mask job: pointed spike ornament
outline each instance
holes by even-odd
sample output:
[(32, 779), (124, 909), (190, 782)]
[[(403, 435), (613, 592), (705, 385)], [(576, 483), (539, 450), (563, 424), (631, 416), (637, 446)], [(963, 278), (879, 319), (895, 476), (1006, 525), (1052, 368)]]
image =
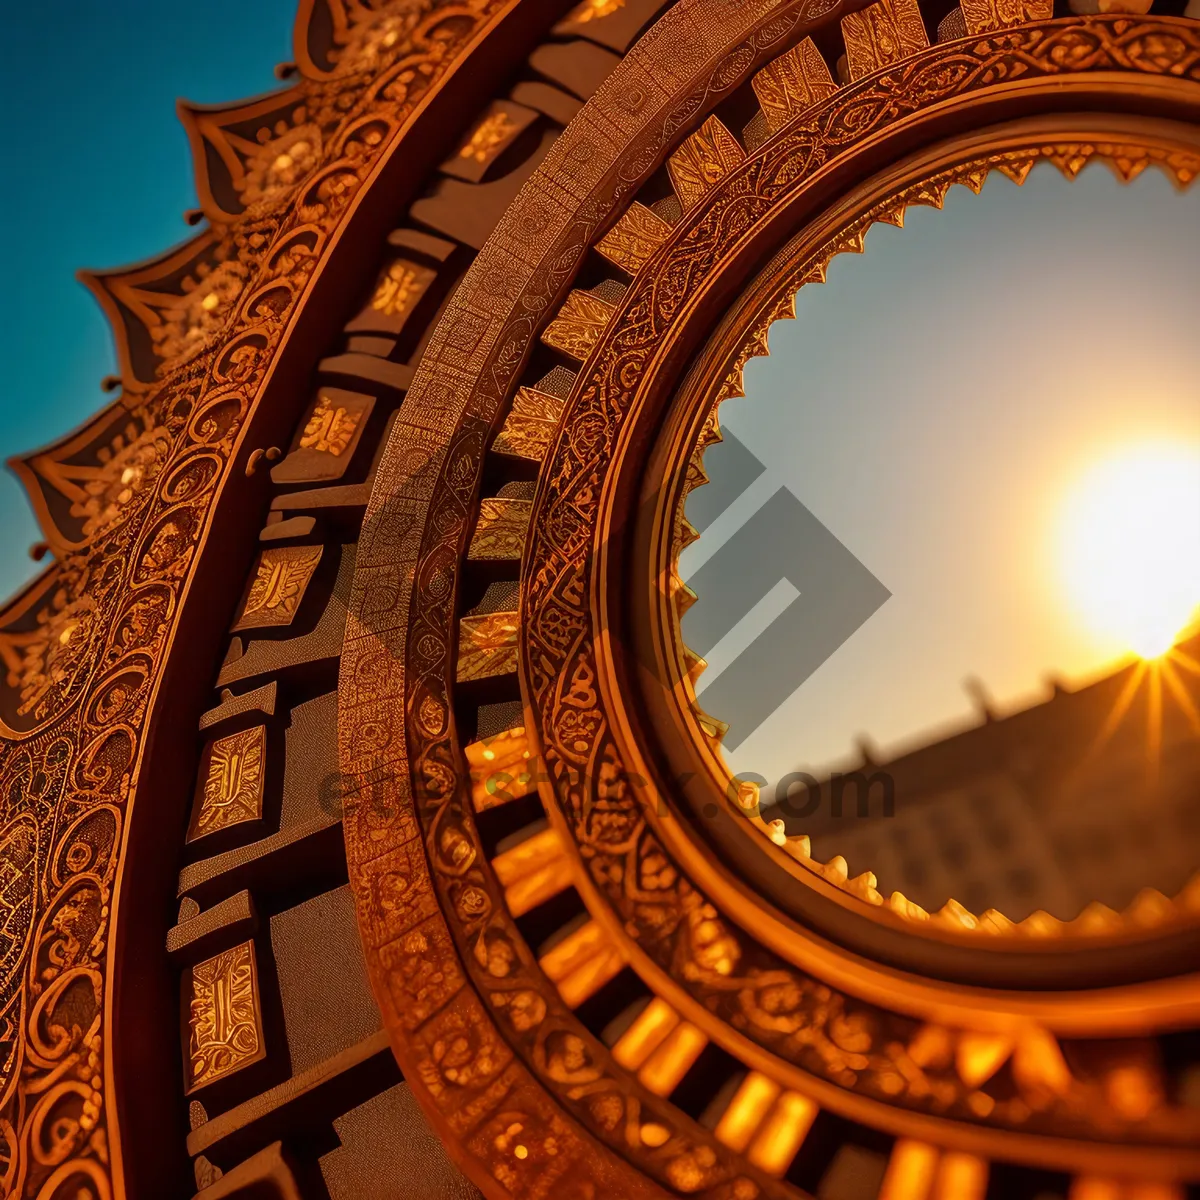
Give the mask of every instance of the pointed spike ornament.
[(994, 164), (997, 170), (1018, 186), (1023, 185), (1030, 172), (1037, 160), (1037, 155), (1014, 155)]

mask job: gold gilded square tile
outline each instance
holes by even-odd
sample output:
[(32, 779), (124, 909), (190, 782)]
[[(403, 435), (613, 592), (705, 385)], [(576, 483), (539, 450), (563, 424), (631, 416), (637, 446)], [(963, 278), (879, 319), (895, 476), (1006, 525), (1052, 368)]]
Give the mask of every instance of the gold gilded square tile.
[(456, 152), (442, 164), (441, 170), (445, 173), (470, 182), (481, 182), (491, 166), (537, 118), (538, 112), (509, 100), (495, 100), (463, 140)]
[(824, 59), (810, 37), (805, 39), (801, 43), (760, 69), (753, 78), (752, 85), (770, 130), (775, 132), (795, 116), (838, 90)]
[(691, 135), (668, 158), (667, 167), (672, 183), (682, 207), (687, 210), (697, 203), (726, 174), (737, 167), (744, 157), (744, 151), (735, 137), (717, 117), (709, 117), (696, 132)]
[(272, 479), (275, 483), (314, 482), (339, 478), (344, 474), (355, 452), (375, 403), (373, 397), (337, 388), (323, 387), (309, 410), (307, 419), (290, 453), (270, 470)]
[(232, 628), (234, 632), (257, 628), (288, 625), (296, 614), (308, 585), (322, 557), (323, 547), (317, 546), (275, 547), (262, 551), (240, 616)]
[(195, 965), (191, 971), (191, 996), (189, 1010), (188, 1091), (192, 1092), (221, 1079), (261, 1059), (265, 1053), (253, 942), (247, 941)]
[(544, 343), (583, 362), (599, 340), (615, 309), (609, 303), (586, 291), (572, 290), (556, 316), (540, 337)]
[(215, 739), (206, 749), (202, 757), (193, 816), (187, 836), (189, 842), (237, 824), (261, 819), (262, 811), (266, 747), (266, 728), (258, 726)]
[(978, 35), (1029, 22), (1049, 20), (1053, 17), (1053, 0), (961, 0), (960, 4), (969, 35)]
[(632, 275), (646, 262), (671, 231), (671, 225), (651, 209), (635, 201), (617, 223), (597, 244), (596, 248), (604, 257)]
[(514, 610), (463, 617), (460, 622), (460, 630), (457, 665), (457, 681), (464, 682), (487, 678), (514, 672), (517, 667), (519, 616)]
[(512, 408), (493, 444), (494, 453), (539, 462), (543, 460), (555, 433), (565, 401), (529, 387), (521, 387), (518, 391)]
[(370, 309), (387, 317), (396, 318), (397, 327), (403, 324), (403, 319), (408, 316), (436, 277), (436, 272), (431, 268), (401, 259), (396, 259), (381, 272), (370, 302)]
[(524, 727), (518, 726), (469, 744), (464, 748), (469, 767), (472, 786), (472, 801), (478, 813), (518, 799), (533, 792), (536, 787), (531, 749)]
[(532, 501), (505, 497), (490, 497), (482, 500), (479, 515), (468, 551), (468, 559), (475, 561), (519, 561), (523, 553), (532, 511)]
[(339, 403), (326, 392), (322, 392), (300, 436), (299, 447), (340, 457), (349, 449), (361, 422), (362, 408), (354, 409)]

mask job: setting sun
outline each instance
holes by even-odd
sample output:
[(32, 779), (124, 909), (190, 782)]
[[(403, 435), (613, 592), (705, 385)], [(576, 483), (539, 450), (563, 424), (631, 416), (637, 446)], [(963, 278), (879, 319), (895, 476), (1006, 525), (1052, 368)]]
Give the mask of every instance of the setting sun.
[(1131, 447), (1093, 465), (1073, 487), (1063, 513), (1059, 559), (1073, 607), (1095, 635), (1116, 639), (1145, 659), (1165, 654), (1188, 626), (1200, 604), (1200, 450), (1180, 444), (1154, 443)]

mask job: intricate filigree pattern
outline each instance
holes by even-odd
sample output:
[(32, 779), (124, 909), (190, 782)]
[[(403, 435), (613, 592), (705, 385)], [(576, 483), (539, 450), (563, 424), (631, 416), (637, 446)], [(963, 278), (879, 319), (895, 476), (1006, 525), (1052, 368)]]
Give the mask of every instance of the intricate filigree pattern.
[(961, 7), (967, 30), (971, 35), (978, 35), (1030, 21), (1047, 21), (1053, 16), (1053, 0), (963, 0)]
[[(376, 816), (359, 813), (346, 826), (352, 883), (360, 898), (371, 896), (376, 872), (402, 871), (410, 879), (414, 852), (405, 847), (418, 828), (437, 829), (426, 886), (436, 889), (449, 938), (462, 949), (462, 962), (485, 1002), (476, 1019), (495, 1025), (542, 1087), (616, 1154), (634, 1160), (645, 1175), (686, 1192), (725, 1197), (780, 1194), (779, 1185), (739, 1163), (706, 1132), (611, 1068), (604, 1046), (571, 1017), (556, 989), (527, 961), (527, 952), (485, 863), (471, 817), (470, 783), (449, 740), (448, 691), (455, 669), (446, 569), (464, 552), (473, 502), (471, 483), (517, 361), (510, 348), (532, 335), (564, 288), (561, 267), (632, 186), (623, 155), (645, 173), (677, 140), (700, 95), (718, 97), (741, 81), (801, 22), (824, 11), (800, 4), (768, 16), (770, 5), (736, 4), (706, 25), (696, 20), (704, 5), (683, 4), (626, 60), (634, 74), (604, 87), (595, 99), (636, 129), (635, 151), (621, 143), (598, 143), (592, 126), (572, 126), (555, 147), (572, 165), (576, 188), (598, 188), (598, 201), (581, 226), (555, 183), (534, 177), (524, 191), (532, 206), (500, 230), (472, 268), (458, 297), (472, 296), (469, 307), (451, 301), (405, 400), (404, 418), (385, 457), (360, 548), (355, 586), (362, 618), (348, 637), (342, 660), (342, 768), (366, 776), (383, 768), (405, 780), (387, 795), (401, 815), (390, 824)], [(386, 939), (401, 941), (414, 926), (421, 886), (413, 880), (411, 909), (364, 921), (368, 948)], [(658, 113), (647, 104), (665, 52), (676, 53), (689, 84)], [(384, 960), (379, 972), (397, 999), (384, 1009), (393, 1028), (402, 1024), (412, 999), (402, 970)], [(428, 1036), (423, 1029), (401, 1038), (408, 1072), (427, 1055)], [(479, 386), (466, 393), (444, 382), (470, 363), (480, 369)], [(620, 1183), (596, 1179), (596, 1194), (630, 1194), (641, 1174), (627, 1172)], [(369, 665), (405, 663), (402, 695)], [(420, 560), (437, 568), (417, 568), (413, 534), (433, 511)], [(368, 598), (386, 578), (389, 598), (386, 621)], [(521, 270), (525, 292), (491, 283)], [(508, 331), (502, 321), (518, 293), (521, 316)], [(735, 27), (747, 41), (731, 59), (726, 50)], [(545, 434), (518, 443), (539, 458)], [(438, 1093), (444, 1113), (459, 1111)], [(471, 413), (455, 433), (469, 399)], [(421, 790), (408, 791), (409, 772)], [(645, 1128), (645, 1142), (628, 1132)]]
[[(768, 329), (776, 320), (795, 317), (791, 298), (800, 287), (824, 281), (829, 263), (840, 253), (862, 253), (867, 232), (876, 222), (902, 226), (906, 209), (914, 204), (941, 208), (951, 186), (962, 185), (978, 194), (991, 171), (997, 171), (1020, 185), (1037, 161), (1048, 161), (1070, 179), (1094, 159), (1107, 163), (1122, 182), (1132, 181), (1149, 165), (1157, 165), (1179, 190), (1188, 186), (1200, 172), (1200, 154), (1145, 145), (1048, 140), (1037, 148), (1003, 152), (963, 163), (906, 188), (876, 204), (797, 264), (766, 302), (763, 315), (752, 327), (721, 389), (689, 465), (684, 496), (706, 479), (698, 463), (710, 441), (720, 402), (732, 395), (742, 395), (742, 374), (750, 357), (767, 354)], [(1039, 910), (1017, 923), (993, 908), (975, 915), (953, 898), (933, 915), (897, 891), (886, 898), (877, 890), (877, 877), (870, 871), (848, 878), (846, 860), (839, 855), (824, 864), (812, 858), (808, 836), (786, 834), (783, 820), (764, 821), (759, 813), (758, 790), (754, 784), (740, 784), (739, 802), (746, 816), (764, 836), (829, 883), (869, 905), (883, 906), (907, 920), (933, 922), (958, 931), (973, 931), (985, 936), (1010, 935), (1038, 937), (1071, 934), (1108, 936), (1123, 928), (1149, 928), (1184, 916), (1200, 886), (1198, 872), (1174, 901), (1151, 888), (1139, 893), (1122, 914), (1097, 904), (1087, 906), (1074, 920), (1063, 921)], [(678, 508), (675, 559), (689, 539), (681, 530), (687, 525), (682, 502)], [(698, 722), (707, 732), (714, 719), (694, 704)], [(678, 576), (673, 585), (684, 595), (688, 594)]]
[(692, 207), (727, 173), (736, 167), (743, 157), (743, 151), (733, 134), (715, 117), (710, 117), (696, 133), (687, 138), (668, 160), (668, 169), (680, 202), (685, 209)]
[[(673, 245), (661, 273), (632, 302), (620, 330), (627, 357), (608, 358), (603, 388), (583, 391), (558, 426), (543, 481), (550, 494), (540, 532), (555, 554), (527, 563), (527, 592), (543, 625), (528, 632), (528, 671), (556, 794), (576, 829), (584, 859), (599, 894), (612, 896), (616, 927), (633, 934), (652, 959), (654, 984), (673, 976), (694, 999), (687, 1019), (750, 1036), (775, 1054), (779, 1074), (813, 1088), (831, 1085), (870, 1102), (874, 1121), (905, 1107), (966, 1122), (1017, 1120), (1040, 1128), (1087, 1132), (1086, 1104), (1053, 1096), (1032, 1112), (990, 1110), (976, 1083), (942, 1057), (925, 1058), (921, 1022), (862, 1003), (777, 961), (709, 906), (652, 834), (603, 724), (599, 686), (586, 635), (587, 549), (594, 541), (601, 474), (618, 438), (615, 414), (661, 336), (649, 312), (666, 322), (713, 264), (692, 245), (686, 254)], [(499, 298), (494, 276), (533, 256), (531, 242), (555, 265), (581, 254), (579, 225), (565, 238), (553, 195), (534, 177), (496, 239), (494, 260), (484, 253), (446, 313), (406, 399), (405, 421), (385, 458), (355, 581), (363, 624), (348, 641), (343, 658), (343, 764), (356, 773), (401, 768), (397, 828), (363, 814), (346, 828), (350, 858), (364, 866), (355, 890), (369, 896), (377, 862), (399, 860), (399, 847), (417, 836), (409, 816), (439, 836), (431, 844), (431, 880), (466, 969), (485, 996), (498, 987), (489, 964), (503, 964), (505, 986), (521, 1002), (495, 1001), (506, 1040), (561, 1100), (557, 1077), (529, 1046), (529, 1028), (543, 1028), (556, 999), (527, 969), (499, 909), (468, 810), (469, 784), (451, 742), (452, 611), (448, 575), (465, 550), (481, 451), (511, 378), (514, 353), (548, 316), (562, 289), (531, 267), (523, 291), (513, 284)], [(1148, 29), (1083, 33), (1075, 23), (977, 47), (964, 56), (910, 61), (805, 115), (788, 143), (763, 146), (760, 159), (727, 174), (739, 207), (730, 228), (745, 230), (788, 188), (799, 187), (807, 171), (922, 106), (1019, 76), (1050, 75), (1110, 65), (1113, 51), (1124, 69), (1167, 70), (1172, 53), (1142, 52), (1155, 39)], [(597, 102), (639, 108), (645, 94), (626, 76)], [(586, 154), (566, 135), (561, 161), (586, 164), (594, 150), (593, 132), (578, 127)], [(719, 180), (715, 212), (699, 211), (695, 221), (715, 240), (727, 210)], [(392, 689), (370, 683), (387, 664), (400, 661)], [(1128, 34), (1142, 43), (1132, 56), (1113, 46)], [(389, 596), (386, 623), (371, 598), (378, 588)], [(607, 325), (594, 352), (603, 357), (615, 331)], [(390, 987), (405, 989), (401, 973), (383, 964)], [(607, 1140), (596, 1112), (579, 1117)], [(636, 146), (649, 163), (665, 146)], [(414, 526), (425, 529), (420, 554), (412, 550)], [(807, 1075), (788, 1074), (783, 1062), (803, 1062)], [(425, 1042), (410, 1037), (408, 1047), (419, 1061)], [(390, 539), (374, 522), (398, 522)], [(507, 931), (504, 939), (484, 939), (491, 928)], [(408, 780), (422, 783), (410, 801)], [(399, 1000), (388, 1020), (401, 1021)], [(555, 856), (534, 874), (553, 869)]]
[(322, 393), (299, 439), (299, 447), (340, 457), (349, 447), (363, 415), (363, 410), (348, 411), (346, 407), (336, 404), (327, 393)]
[(547, 344), (579, 360), (585, 359), (602, 332), (613, 312), (613, 307), (602, 299), (583, 291), (573, 291), (558, 315), (542, 335), (542, 340)]
[[(111, 1190), (104, 1120), (102, 1023), (110, 906), (121, 834), (151, 696), (173, 628), (180, 590), (192, 567), (199, 538), (237, 437), (310, 274), (359, 187), (408, 115), (500, 5), (499, 0), (471, 5), (399, 3), (381, 10), (352, 9), (341, 28), (343, 60), (391, 66), (372, 89), (364, 76), (303, 83), (323, 130), (319, 144), (292, 133), (252, 184), (273, 202), (204, 237), (206, 249), (174, 296), (136, 284), (113, 292), (148, 329), (160, 366), (140, 400), (154, 433), (96, 478), (92, 541), (53, 566), (29, 628), (0, 638), (9, 692), (4, 700), (8, 742), (0, 768), (5, 821), (0, 842), (33, 884), (28, 900), (19, 900), (0, 868), (0, 917), (11, 935), (27, 921), (30, 937), (12, 940), (0, 979), (0, 1011), (9, 1033), (0, 1062), (0, 1140), (5, 1148), (5, 1194), (108, 1197)], [(283, 196), (271, 189), (311, 167), (310, 183)], [(126, 383), (138, 386), (125, 351)], [(119, 334), (126, 317), (110, 306)], [(25, 811), (33, 822), (10, 824)]]
[(774, 132), (807, 108), (833, 94), (837, 90), (827, 66), (810, 37), (759, 71), (754, 78), (753, 86), (769, 128)]
[(497, 453), (538, 461), (542, 459), (554, 435), (563, 405), (561, 399), (527, 388), (521, 388), (516, 396), (513, 407), (493, 445)]
[(616, 225), (597, 245), (597, 250), (611, 261), (632, 274), (642, 266), (670, 231), (670, 225), (651, 209), (635, 201)]
[(464, 682), (488, 678), (511, 673), (515, 669), (518, 626), (517, 612), (498, 612), (475, 616), (464, 617), (460, 625), (460, 638), (457, 673), (458, 682)]
[(431, 268), (398, 259), (389, 265), (380, 278), (370, 302), (372, 309), (387, 316), (401, 318), (409, 314), (437, 275)]
[(843, 18), (842, 26), (850, 75), (856, 81), (876, 70), (916, 53), (929, 44), (917, 0), (880, 0), (861, 11)]
[[(601, 313), (566, 331), (581, 362), (594, 352), (597, 366), (568, 406), (515, 407), (509, 447), (532, 460), (551, 452), (524, 663), (555, 792), (572, 832), (538, 842), (540, 888), (487, 866), (472, 814), (489, 782), (454, 746), (454, 572), (466, 549), (482, 457), (527, 344), (547, 322), (594, 235), (706, 110), (833, 3), (739, 3), (683, 6), (683, 16), (656, 29), (594, 101), (606, 123), (572, 125), (440, 323), (401, 412), (362, 545), (342, 681), (343, 765), (354, 774), (389, 768), (388, 805), (362, 804), (344, 825), (361, 934), (408, 1079), (432, 1101), (462, 1151), (508, 1190), (533, 1196), (658, 1195), (659, 1185), (720, 1200), (780, 1195), (778, 1150), (746, 1162), (660, 1097), (676, 1084), (711, 1032), (753, 1051), (777, 1075), (870, 1101), (872, 1114), (899, 1111), (1083, 1136), (1107, 1078), (1078, 1069), (1036, 1024), (991, 1041), (862, 1002), (783, 962), (720, 914), (657, 839), (608, 728), (588, 622), (589, 558), (603, 483), (637, 382), (687, 295), (720, 267), (723, 240), (751, 227), (831, 157), (922, 107), (1001, 84), (1098, 69), (1193, 79), (1200, 51), (1180, 25), (1102, 21), (1035, 28), (902, 64), (806, 114), (746, 164), (732, 134), (689, 149), (676, 173), (696, 209), (696, 226), (662, 238), (662, 284), (632, 296), (620, 331)], [(0, 767), (6, 821), (0, 829), (0, 1016), (11, 1052), (0, 1057), (10, 1192), (108, 1196), (101, 1035), (109, 913), (121, 834), (149, 706), (205, 521), (235, 444), (316, 260), (395, 131), (499, 5), (332, 1), (328, 62), (302, 61), (304, 104), (264, 126), (265, 135), (229, 160), (239, 212), (178, 268), (186, 284), (124, 289), (150, 334), (157, 365), (139, 378), (163, 448), (161, 467), (97, 523), (94, 545), (58, 565), (28, 624), (3, 635), (16, 742)], [(634, 951), (642, 971), (671, 980), (681, 1012), (631, 1080), (570, 1012), (572, 1001)], [(251, 1061), (244, 956), (201, 966), (197, 1082)], [(535, 964), (511, 917), (521, 905), (576, 878), (618, 917)], [(1193, 1135), (1174, 1111), (1118, 1107), (1117, 1129), (1178, 1147)], [(791, 1138), (812, 1116), (784, 1089), (759, 1116), (786, 1110)], [(515, 665), (516, 619), (505, 613), (497, 645), (506, 673)], [(1010, 1068), (1017, 1094), (993, 1097), (986, 1082)], [(566, 162), (581, 211), (549, 177)], [(659, 85), (665, 62), (673, 64), (673, 94)], [(598, 127), (633, 132), (602, 143)], [(333, 428), (313, 431), (334, 454)], [(1065, 147), (1068, 168), (1084, 152)]]
[(468, 552), (468, 558), (483, 560), (519, 560), (524, 547), (531, 509), (531, 501), (503, 498), (487, 498), (481, 504), (480, 514)]

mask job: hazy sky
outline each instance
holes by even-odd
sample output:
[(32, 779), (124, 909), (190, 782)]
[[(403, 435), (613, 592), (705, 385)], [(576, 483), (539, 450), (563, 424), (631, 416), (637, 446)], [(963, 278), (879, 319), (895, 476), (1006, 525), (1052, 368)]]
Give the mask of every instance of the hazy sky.
[[(748, 365), (746, 397), (722, 405), (721, 417), (768, 469), (688, 552), (684, 572), (695, 568), (783, 483), (892, 591), (892, 597), (730, 758), (731, 768), (775, 778), (793, 768), (827, 766), (852, 750), (854, 736), (865, 733), (887, 752), (947, 721), (972, 719), (963, 677), (980, 676), (1000, 706), (1021, 706), (1038, 697), (1048, 671), (1076, 681), (1100, 670), (1126, 649), (1117, 639), (1097, 636), (1080, 623), (1061, 578), (1057, 529), (1066, 499), (1082, 473), (1116, 449), (1146, 441), (1184, 442), (1200, 457), (1200, 236), (1200, 186), (1181, 195), (1154, 169), (1125, 188), (1100, 164), (1069, 184), (1052, 166), (1037, 167), (1022, 189), (996, 174), (977, 197), (961, 186), (950, 190), (944, 210), (910, 209), (903, 229), (882, 225), (871, 229), (864, 254), (836, 258), (826, 284), (800, 290), (796, 321), (776, 323), (770, 334), (771, 355)], [(785, 585), (776, 596), (775, 613), (797, 593)], [(717, 666), (731, 657), (719, 645), (708, 660)], [(1185, 550), (1200, 562), (1200, 543)], [(1194, 514), (1186, 538), (1196, 541)]]
[[(56, 439), (107, 402), (99, 381), (116, 367), (106, 320), (90, 294), (73, 278), (77, 268), (121, 266), (155, 255), (192, 235), (181, 215), (196, 204), (187, 139), (174, 112), (178, 96), (200, 103), (227, 102), (282, 86), (273, 76), (274, 64), (291, 59), (291, 28), (297, 0), (206, 0), (201, 4), (172, 0), (39, 0), (37, 4), (7, 5), (4, 26), (8, 54), (0, 79), (0, 103), (5, 113), (2, 156), (5, 185), (0, 191), (0, 218), (7, 233), (0, 300), (0, 350), (6, 373), (0, 407), (0, 459)], [(0, 594), (8, 595), (37, 569), (26, 554), (39, 535), (22, 490), (8, 471), (0, 472)]]

